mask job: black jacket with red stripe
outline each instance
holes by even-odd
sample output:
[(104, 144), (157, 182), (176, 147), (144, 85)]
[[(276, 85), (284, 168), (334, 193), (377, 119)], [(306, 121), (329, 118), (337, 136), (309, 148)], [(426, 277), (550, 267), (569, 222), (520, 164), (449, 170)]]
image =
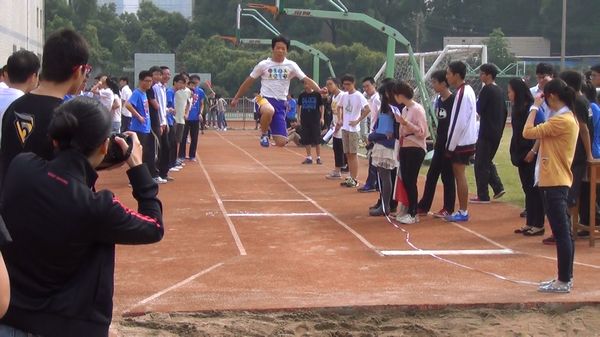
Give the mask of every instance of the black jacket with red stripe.
[(12, 161), (4, 181), (1, 213), (14, 242), (1, 248), (10, 277), (11, 297), (8, 312), (0, 322), (31, 333), (47, 337), (58, 336), (107, 336), (112, 316), (114, 282), (115, 244), (145, 244), (159, 241), (163, 238), (162, 206), (157, 197), (158, 187), (144, 164), (127, 170), (133, 191), (133, 195), (138, 202), (138, 211), (128, 209), (108, 190), (94, 191), (93, 187), (97, 178), (96, 172), (81, 153), (71, 150), (59, 152), (54, 160), (48, 162), (32, 153), (21, 153)]

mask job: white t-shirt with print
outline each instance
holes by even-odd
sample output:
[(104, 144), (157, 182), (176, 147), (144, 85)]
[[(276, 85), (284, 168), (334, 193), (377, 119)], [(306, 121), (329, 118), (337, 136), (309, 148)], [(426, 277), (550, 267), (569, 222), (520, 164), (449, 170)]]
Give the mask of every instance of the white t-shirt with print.
[(111, 110), (112, 120), (114, 122), (121, 122), (121, 116), (122, 104), (120, 96), (114, 95), (114, 103), (115, 108)]
[(105, 106), (108, 111), (112, 111), (112, 107), (114, 99), (114, 94), (112, 90), (108, 88), (103, 88), (105, 89), (100, 89), (98, 92), (98, 98), (100, 102), (103, 106)]
[(340, 103), (343, 107), (343, 122), (342, 129), (351, 132), (360, 132), (360, 124), (353, 126), (349, 125), (350, 121), (355, 121), (359, 119), (361, 115), (363, 109), (368, 105), (368, 101), (362, 93), (355, 91), (353, 94), (348, 93), (344, 95)]
[(378, 118), (379, 113), (381, 106), (381, 101), (380, 96), (378, 92), (375, 92), (375, 94), (368, 98), (369, 107), (371, 111), (370, 113), (370, 117), (371, 121), (370, 120), (371, 129), (368, 131), (372, 132), (374, 131), (374, 127)]
[[(331, 102), (332, 111), (334, 112), (333, 117), (332, 123), (334, 128), (338, 121), (337, 112), (337, 107), (338, 107), (343, 96), (347, 94), (345, 93), (347, 92), (341, 91), (336, 96), (332, 96), (332, 104)], [(333, 134), (333, 137), (340, 139), (342, 138), (342, 134), (341, 129), (339, 130)]]
[(270, 58), (269, 58), (258, 63), (249, 76), (254, 79), (261, 78), (261, 89), (260, 94), (264, 97), (274, 98), (282, 101), (287, 100), (291, 78), (298, 77), (300, 81), (307, 77), (295, 62), (285, 58), (283, 62), (275, 62)]
[(122, 116), (128, 117), (132, 117), (131, 112), (127, 109), (125, 104), (124, 103), (128, 101), (132, 94), (132, 91), (127, 84), (121, 88), (120, 92), (120, 96), (122, 101), (123, 102), (122, 106), (121, 111)]

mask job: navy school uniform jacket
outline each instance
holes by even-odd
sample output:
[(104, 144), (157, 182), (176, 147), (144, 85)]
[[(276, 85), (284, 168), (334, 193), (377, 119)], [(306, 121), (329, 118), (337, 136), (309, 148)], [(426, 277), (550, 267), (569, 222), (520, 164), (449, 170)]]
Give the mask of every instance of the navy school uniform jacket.
[(47, 161), (32, 153), (20, 153), (12, 162), (8, 170), (4, 185), (1, 213), (14, 242), (1, 248), (10, 277), (11, 297), (8, 311), (0, 322), (31, 333), (47, 337), (58, 336), (107, 336), (112, 316), (114, 281), (115, 244), (142, 244), (160, 241), (163, 236), (162, 205), (157, 198), (158, 186), (152, 179), (145, 164), (127, 170), (133, 191), (133, 195), (138, 202), (138, 211), (131, 210), (121, 204), (114, 194), (106, 189), (98, 192), (92, 190), (98, 175), (81, 153), (71, 150), (58, 152), (55, 159)]

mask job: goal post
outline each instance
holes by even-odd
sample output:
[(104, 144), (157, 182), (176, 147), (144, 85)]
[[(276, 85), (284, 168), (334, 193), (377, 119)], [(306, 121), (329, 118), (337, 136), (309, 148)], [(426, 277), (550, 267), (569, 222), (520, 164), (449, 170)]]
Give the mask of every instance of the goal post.
[[(435, 130), (437, 126), (437, 119), (434, 114), (433, 103), (429, 98), (435, 98), (436, 94), (431, 85), (430, 77), (432, 73), (438, 70), (445, 70), (450, 62), (457, 61), (463, 61), (467, 66), (467, 73), (466, 82), (472, 86), (476, 92), (481, 88), (481, 84), (478, 71), (480, 66), (487, 62), (487, 45), (447, 45), (443, 50), (428, 52), (413, 53), (414, 58), (411, 58), (409, 53), (399, 53), (395, 55), (394, 79), (403, 80), (409, 83), (413, 88), (418, 89), (424, 85), (426, 93), (426, 101), (423, 101), (423, 97), (420, 90), (415, 90), (415, 100), (419, 101), (424, 107), (427, 113), (431, 137), (435, 138)], [(384, 63), (375, 76), (376, 81), (382, 80), (385, 76), (386, 63)], [(419, 83), (419, 76), (424, 83)]]

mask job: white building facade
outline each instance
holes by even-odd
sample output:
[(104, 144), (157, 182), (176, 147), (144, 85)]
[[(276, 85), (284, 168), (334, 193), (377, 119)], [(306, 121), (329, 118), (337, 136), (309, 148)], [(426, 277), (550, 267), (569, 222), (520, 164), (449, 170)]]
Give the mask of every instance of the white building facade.
[(131, 13), (135, 14), (139, 8), (139, 4), (144, 1), (151, 2), (156, 6), (161, 9), (168, 12), (178, 12), (187, 19), (192, 19), (194, 0), (97, 0), (98, 6), (113, 3), (116, 5), (116, 14)]
[(44, 0), (27, 0), (23, 1), (7, 0), (0, 0), (0, 67), (6, 64), (7, 58), (14, 52), (23, 49), (30, 50), (39, 56), (41, 61), (44, 38), (44, 12), (45, 14)]

